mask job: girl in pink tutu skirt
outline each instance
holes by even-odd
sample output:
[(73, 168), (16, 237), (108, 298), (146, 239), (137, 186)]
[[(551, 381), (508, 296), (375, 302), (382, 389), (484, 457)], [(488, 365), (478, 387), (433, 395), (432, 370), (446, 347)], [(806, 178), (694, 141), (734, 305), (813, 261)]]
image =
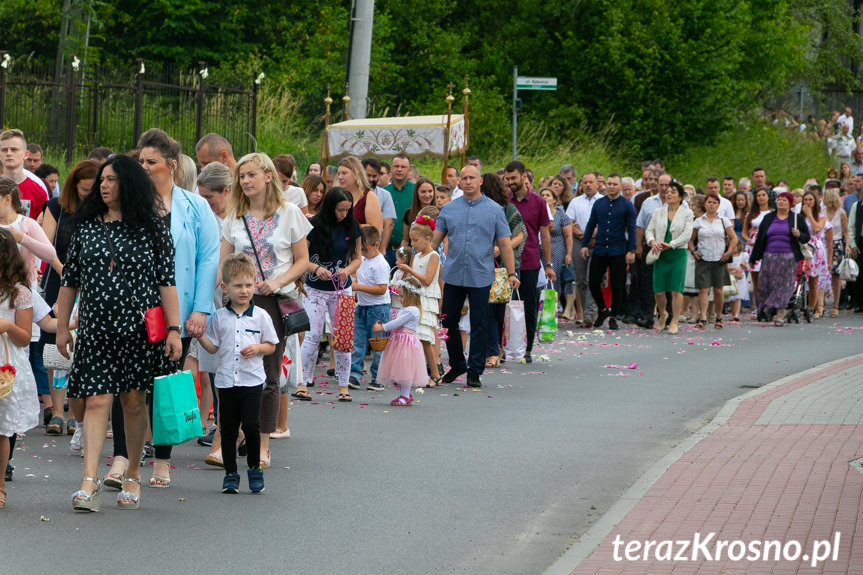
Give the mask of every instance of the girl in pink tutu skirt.
[(391, 402), (391, 406), (411, 406), (413, 399), (412, 388), (425, 386), (427, 381), (426, 365), (422, 346), (416, 334), (421, 314), (421, 305), (420, 300), (422, 288), (418, 280), (411, 277), (394, 282), (402, 307), (398, 312), (396, 318), (386, 324), (376, 323), (373, 327), (373, 331), (378, 332), (386, 331), (390, 333), (386, 348), (382, 355), (376, 381), (383, 384), (394, 383), (399, 387), (400, 395)]

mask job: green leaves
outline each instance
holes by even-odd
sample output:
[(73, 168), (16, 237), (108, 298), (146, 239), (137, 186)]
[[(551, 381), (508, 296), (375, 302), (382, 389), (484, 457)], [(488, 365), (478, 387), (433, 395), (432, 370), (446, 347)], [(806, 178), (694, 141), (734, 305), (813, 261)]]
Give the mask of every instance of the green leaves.
[[(509, 146), (513, 65), (522, 75), (559, 77), (557, 92), (521, 92), (524, 120), (542, 125), (553, 147), (582, 128), (611, 134), (616, 143), (645, 156), (666, 155), (719, 134), (745, 112), (772, 102), (801, 80), (812, 93), (825, 84), (849, 89), (859, 86), (855, 64), (863, 59), (852, 3), (840, 0), (546, 0), (376, 0), (368, 103), (373, 116), (444, 113), (449, 82), (455, 84), (454, 112), (460, 113), (462, 77), (471, 75), (471, 146), (477, 154), (503, 154)], [(280, 89), (273, 102), (290, 93), (293, 128), (307, 134), (321, 129), (327, 85), (332, 87), (334, 117), (340, 117), (347, 62), (350, 1), (318, 0), (314, 3), (237, 0), (153, 0), (143, 4), (135, 0), (86, 0), (92, 7), (88, 50), (105, 61), (129, 66), (136, 57), (187, 69), (205, 60), (216, 75), (229, 71), (250, 78), (263, 70), (268, 74), (263, 90)], [(32, 53), (37, 59), (52, 60), (56, 52), (62, 0), (5, 0), (0, 3), (1, 47), (18, 59)]]

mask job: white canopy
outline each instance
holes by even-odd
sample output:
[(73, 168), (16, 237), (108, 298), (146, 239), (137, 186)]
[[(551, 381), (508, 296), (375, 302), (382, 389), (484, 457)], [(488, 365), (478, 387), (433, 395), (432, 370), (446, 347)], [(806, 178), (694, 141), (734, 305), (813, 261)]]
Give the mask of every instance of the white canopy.
[(443, 159), (448, 156), (461, 154), (465, 148), (465, 123), (463, 115), (452, 115), (450, 120), (449, 141), (449, 154), (445, 153), (447, 138), (447, 115), (434, 115), (430, 116), (417, 116), (351, 120), (329, 125), (326, 132), (326, 149), (330, 160), (337, 160), (350, 155), (360, 157), (392, 157), (399, 153), (404, 153), (411, 157), (429, 156)]

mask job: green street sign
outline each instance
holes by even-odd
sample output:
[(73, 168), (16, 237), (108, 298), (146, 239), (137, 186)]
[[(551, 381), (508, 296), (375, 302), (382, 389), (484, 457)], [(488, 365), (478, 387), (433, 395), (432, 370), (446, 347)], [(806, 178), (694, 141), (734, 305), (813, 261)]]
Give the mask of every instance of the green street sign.
[(557, 90), (557, 77), (530, 77), (518, 76), (516, 82), (516, 89), (521, 90)]

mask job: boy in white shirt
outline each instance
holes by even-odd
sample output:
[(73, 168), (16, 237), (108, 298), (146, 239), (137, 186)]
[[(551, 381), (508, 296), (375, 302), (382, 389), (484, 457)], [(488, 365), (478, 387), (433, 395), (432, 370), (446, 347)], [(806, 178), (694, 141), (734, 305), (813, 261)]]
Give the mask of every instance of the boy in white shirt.
[(215, 386), (219, 391), (219, 419), (222, 441), (222, 451), (225, 473), (221, 492), (235, 494), (239, 491), (240, 476), (237, 472), (236, 444), (240, 423), (246, 438), (249, 488), (253, 494), (264, 491), (263, 470), (260, 463), (260, 406), (266, 378), (262, 356), (272, 354), (279, 340), (268, 312), (256, 307), (252, 301), (256, 284), (256, 269), (250, 257), (244, 254), (229, 255), (222, 267), (222, 290), (228, 295), (229, 303), (215, 312), (208, 323), (205, 334), (198, 341), (207, 352), (218, 355), (218, 369), (215, 375)]
[[(355, 309), (354, 328), (354, 346), (349, 387), (353, 389), (359, 389), (362, 375), (365, 355), (369, 346), (369, 338), (374, 335), (372, 329), (376, 322), (385, 323), (389, 321), (390, 307), (390, 298), (388, 290), (390, 267), (384, 256), (380, 254), (380, 232), (373, 226), (362, 227), (362, 260), (357, 272), (357, 280), (353, 284), (353, 290), (357, 295), (357, 305)], [(382, 352), (372, 351), (371, 380), (366, 389), (370, 391), (382, 391), (385, 387), (375, 381)]]

